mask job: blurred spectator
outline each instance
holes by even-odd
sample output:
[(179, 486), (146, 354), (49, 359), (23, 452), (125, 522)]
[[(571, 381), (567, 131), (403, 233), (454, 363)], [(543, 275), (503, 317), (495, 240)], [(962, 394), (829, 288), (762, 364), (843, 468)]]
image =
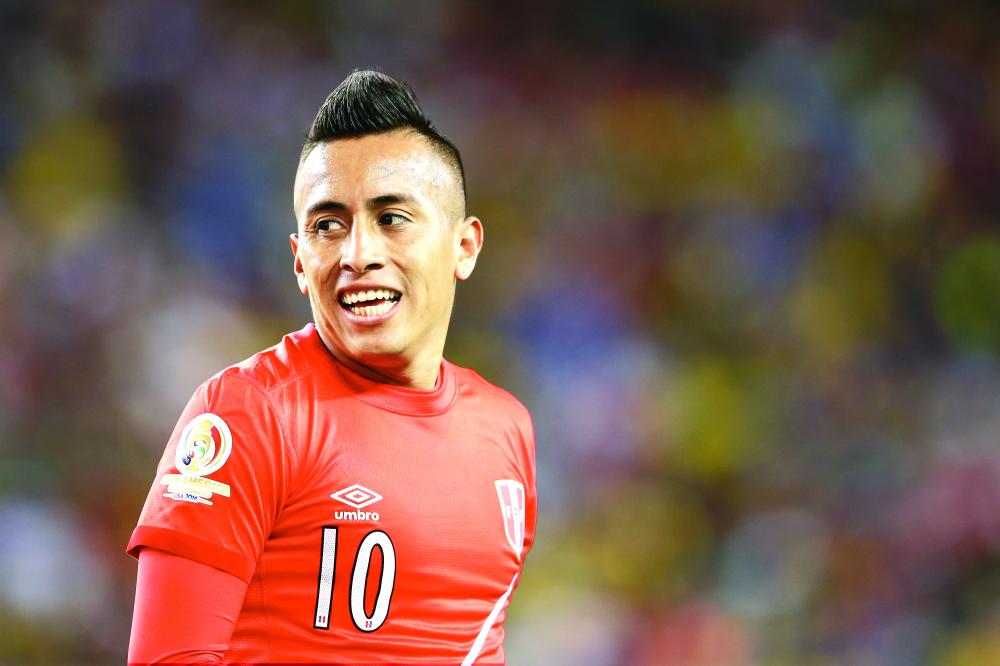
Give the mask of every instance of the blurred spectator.
[(8, 2), (0, 6), (0, 492), (0, 663), (121, 663), (126, 649), (136, 565), (122, 552), (177, 413), (197, 382), (301, 326), (308, 312), (290, 271), (291, 180), (305, 128), (327, 91), (353, 67), (378, 66), (426, 91), (428, 112), (467, 154), (470, 208), (486, 222), (486, 250), (474, 279), (460, 288), (447, 357), (517, 391), (537, 420), (540, 508), (538, 537), (510, 613), (508, 655), (511, 664), (806, 665), (859, 664), (965, 666), (1000, 662), (1000, 234), (1000, 45), (1000, 12), (992, 3), (878, 3), (848, 8), (836, 3), (514, 3), (501, 12), (475, 3), (214, 3), (109, 0), (88, 4)]

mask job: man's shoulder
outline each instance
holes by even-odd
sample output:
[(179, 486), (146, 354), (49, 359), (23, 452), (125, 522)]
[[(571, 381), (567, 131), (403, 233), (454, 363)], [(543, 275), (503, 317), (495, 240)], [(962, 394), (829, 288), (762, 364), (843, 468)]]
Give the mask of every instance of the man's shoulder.
[(316, 332), (311, 324), (300, 330), (288, 333), (277, 343), (256, 353), (240, 362), (226, 367), (204, 382), (211, 389), (218, 389), (232, 383), (246, 383), (254, 386), (263, 394), (270, 394), (301, 381), (314, 373), (318, 368), (315, 359)]
[(521, 401), (509, 391), (491, 382), (474, 370), (451, 363), (453, 370), (465, 392), (476, 396), (489, 404), (490, 408), (508, 411), (515, 417), (530, 420), (530, 413)]

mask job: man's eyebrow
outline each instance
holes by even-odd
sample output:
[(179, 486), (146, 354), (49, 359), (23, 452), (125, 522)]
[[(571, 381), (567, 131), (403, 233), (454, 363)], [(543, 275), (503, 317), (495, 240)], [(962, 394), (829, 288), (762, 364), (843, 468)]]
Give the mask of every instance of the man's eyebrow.
[[(370, 209), (377, 208), (386, 205), (405, 203), (418, 203), (416, 197), (408, 194), (400, 193), (390, 193), (371, 198), (366, 201), (366, 206)], [(309, 216), (322, 212), (340, 212), (348, 210), (348, 205), (342, 202), (331, 200), (321, 200), (311, 205), (306, 211), (306, 215)]]
[(322, 200), (309, 206), (305, 213), (308, 216), (321, 212), (329, 212), (333, 211), (338, 212), (347, 210), (348, 206), (344, 203), (332, 200)]
[(368, 199), (366, 203), (369, 208), (375, 208), (389, 204), (410, 203), (417, 203), (416, 198), (412, 195), (400, 193), (391, 193)]

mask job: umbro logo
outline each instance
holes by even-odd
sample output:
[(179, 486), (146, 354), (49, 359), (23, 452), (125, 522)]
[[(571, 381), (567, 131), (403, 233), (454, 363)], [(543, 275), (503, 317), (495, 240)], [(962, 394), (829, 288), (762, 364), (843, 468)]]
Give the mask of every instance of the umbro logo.
[(379, 520), (379, 513), (359, 510), (383, 499), (380, 494), (359, 484), (354, 484), (330, 495), (330, 497), (358, 510), (355, 511), (335, 511), (334, 517), (339, 520)]

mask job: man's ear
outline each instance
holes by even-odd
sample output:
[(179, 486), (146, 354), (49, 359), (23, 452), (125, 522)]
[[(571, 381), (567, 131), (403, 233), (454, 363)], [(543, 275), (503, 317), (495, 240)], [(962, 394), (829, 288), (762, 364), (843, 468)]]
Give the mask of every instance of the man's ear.
[(304, 295), (308, 295), (308, 283), (298, 253), (298, 233), (293, 233), (289, 235), (293, 258), (293, 267), (300, 290)]
[(482, 222), (477, 217), (469, 216), (459, 223), (461, 227), (458, 238), (458, 259), (454, 276), (459, 280), (466, 280), (471, 276), (484, 241), (484, 231)]

